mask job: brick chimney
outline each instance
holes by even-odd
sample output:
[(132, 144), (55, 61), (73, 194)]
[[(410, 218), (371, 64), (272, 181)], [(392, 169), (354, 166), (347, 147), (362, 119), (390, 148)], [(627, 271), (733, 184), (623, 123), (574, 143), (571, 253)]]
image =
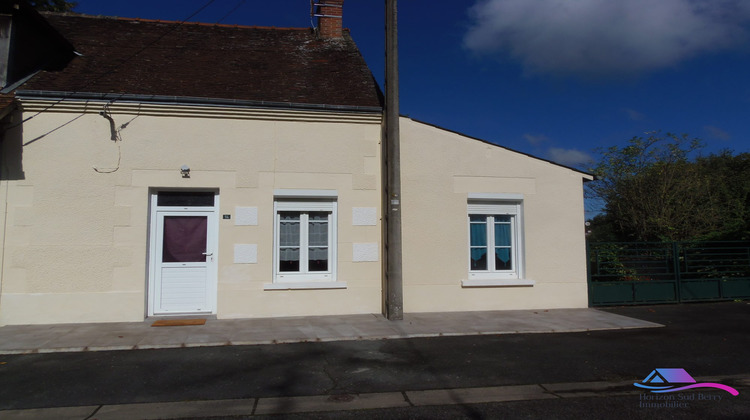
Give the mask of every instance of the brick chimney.
[(324, 39), (335, 39), (343, 37), (342, 29), (343, 13), (343, 6), (344, 0), (314, 0), (315, 10), (315, 16), (318, 17), (318, 32), (320, 37)]

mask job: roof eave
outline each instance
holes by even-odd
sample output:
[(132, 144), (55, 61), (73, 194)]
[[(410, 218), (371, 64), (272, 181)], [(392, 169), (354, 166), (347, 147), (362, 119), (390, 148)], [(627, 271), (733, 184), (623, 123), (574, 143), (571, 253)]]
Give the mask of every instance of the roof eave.
[(382, 113), (382, 107), (327, 104), (314, 104), (276, 101), (246, 100), (213, 98), (133, 94), (115, 93), (71, 92), (36, 90), (24, 90), (18, 89), (15, 95), (21, 99), (28, 98), (59, 100), (91, 100), (121, 102), (133, 102), (154, 103), (176, 105), (234, 106), (239, 107), (255, 107), (285, 109), (294, 109), (328, 111), (363, 113)]

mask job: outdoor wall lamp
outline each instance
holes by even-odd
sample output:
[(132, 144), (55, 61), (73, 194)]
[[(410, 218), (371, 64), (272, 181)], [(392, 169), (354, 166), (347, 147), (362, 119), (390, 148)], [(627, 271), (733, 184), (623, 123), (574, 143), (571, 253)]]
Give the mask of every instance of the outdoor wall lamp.
[(190, 178), (190, 170), (189, 166), (185, 165), (182, 165), (180, 169), (180, 171), (183, 179), (184, 178)]

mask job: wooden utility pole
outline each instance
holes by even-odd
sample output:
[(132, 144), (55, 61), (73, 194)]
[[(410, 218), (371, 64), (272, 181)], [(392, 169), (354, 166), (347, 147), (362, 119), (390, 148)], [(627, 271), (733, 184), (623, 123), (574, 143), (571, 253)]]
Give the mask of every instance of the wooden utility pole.
[(390, 320), (403, 320), (402, 246), (401, 215), (400, 149), (399, 116), (398, 52), (397, 31), (397, 0), (386, 0), (385, 85), (385, 150), (384, 155), (386, 183), (383, 204), (386, 217), (385, 222), (385, 306), (385, 315)]

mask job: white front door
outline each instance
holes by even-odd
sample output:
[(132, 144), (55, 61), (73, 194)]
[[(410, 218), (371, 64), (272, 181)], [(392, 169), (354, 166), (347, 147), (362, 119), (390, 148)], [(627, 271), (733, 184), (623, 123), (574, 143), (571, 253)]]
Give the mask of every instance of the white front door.
[(149, 315), (184, 313), (214, 313), (216, 297), (216, 237), (217, 219), (215, 209), (201, 209), (194, 207), (178, 207), (156, 207), (152, 213), (151, 258), (151, 270)]

